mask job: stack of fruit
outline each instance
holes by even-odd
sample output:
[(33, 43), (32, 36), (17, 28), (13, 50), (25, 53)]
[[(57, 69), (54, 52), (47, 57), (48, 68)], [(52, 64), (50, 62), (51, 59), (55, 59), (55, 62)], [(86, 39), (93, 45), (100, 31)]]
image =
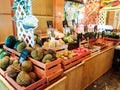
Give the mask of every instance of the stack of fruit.
[[(4, 70), (5, 72), (6, 70), (7, 75), (12, 78), (15, 79), (15, 80), (19, 85), (23, 86), (27, 86), (35, 82), (37, 79), (38, 78), (35, 72), (33, 72), (33, 66), (31, 61), (27, 60), (26, 60), (21, 63), (18, 62), (18, 59), (14, 60), (8, 56), (8, 54), (3, 55), (4, 51), (3, 50), (1, 54), (2, 58), (0, 60), (0, 68)], [(2, 50), (4, 49), (0, 49), (0, 51)]]
[(86, 48), (76, 48), (78, 49), (74, 49), (73, 52), (80, 56), (82, 56), (82, 57), (88, 54), (90, 54), (90, 50)]
[(22, 52), (23, 49), (27, 48), (27, 46), (25, 42), (18, 40), (17, 40), (15, 36), (8, 36), (5, 40), (5, 46), (6, 46), (11, 49), (13, 49), (19, 52)]
[(36, 80), (37, 82), (38, 77), (36, 73), (32, 70), (35, 70), (33, 69), (33, 65), (31, 61), (27, 60), (26, 60), (21, 63), (19, 63), (18, 59), (15, 59), (15, 60), (9, 56), (8, 52), (4, 51), (4, 49), (0, 48), (0, 68), (4, 71), (6, 71), (7, 75), (15, 80), (19, 85), (23, 86), (27, 86), (35, 82)]
[(77, 37), (76, 37), (73, 35), (68, 35), (70, 36), (66, 36), (63, 38), (64, 42), (70, 44), (77, 43)]
[[(37, 75), (33, 70), (34, 70), (32, 62), (28, 60), (24, 61), (20, 64), (17, 59), (15, 60), (11, 60), (10, 58), (10, 62), (11, 62), (9, 65), (6, 69), (6, 74), (17, 82), (19, 85), (23, 86), (27, 86), (37, 81), (38, 80), (38, 76)], [(41, 79), (40, 77), (39, 79)]]
[(31, 53), (31, 57), (34, 59), (44, 63), (46, 63), (56, 60), (56, 51), (52, 50), (53, 49), (48, 49), (48, 50), (38, 47), (36, 47)]
[(58, 52), (56, 57), (59, 58), (66, 60), (69, 59), (73, 58), (73, 57), (78, 55), (72, 51), (64, 50), (66, 51), (64, 51), (61, 53)]
[(44, 42), (44, 43), (42, 47), (45, 48), (58, 48), (64, 45), (65, 45), (64, 41), (61, 39), (57, 40), (50, 41), (46, 42), (48, 41)]

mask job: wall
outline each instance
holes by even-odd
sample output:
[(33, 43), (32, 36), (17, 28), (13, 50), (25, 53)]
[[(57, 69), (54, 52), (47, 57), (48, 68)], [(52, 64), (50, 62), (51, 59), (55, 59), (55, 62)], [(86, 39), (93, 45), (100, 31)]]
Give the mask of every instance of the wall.
[(65, 12), (65, 17), (67, 21), (69, 26), (74, 26), (72, 24), (72, 20), (76, 20), (75, 21), (76, 24), (80, 23), (84, 23), (84, 8), (83, 10), (84, 6), (84, 5), (77, 2), (67, 1), (66, 0), (64, 8)]
[(46, 21), (51, 20), (53, 21), (53, 0), (43, 0), (45, 1), (41, 0), (33, 0), (32, 5), (33, 13), (38, 19), (39, 20), (38, 27), (35, 31), (42, 33), (45, 33), (47, 29), (47, 26)]
[(3, 2), (1, 3), (0, 4), (0, 43), (3, 42), (4, 42), (5, 38), (9, 35), (13, 35), (14, 33), (13, 28), (12, 15), (11, 8), (11, 4), (10, 0), (0, 0), (0, 2)]
[(53, 6), (54, 10), (53, 14), (54, 16), (54, 27), (58, 29), (58, 30), (62, 32), (63, 31), (63, 27), (62, 23), (64, 19), (64, 5), (65, 1), (63, 0), (53, 0), (54, 2), (54, 6), (53, 4), (54, 8)]
[[(33, 0), (32, 5), (33, 5), (32, 10), (33, 8), (33, 14), (38, 18), (39, 22), (38, 28), (34, 31), (39, 31), (41, 33), (46, 33), (47, 27), (46, 21), (51, 20), (53, 21), (54, 27), (61, 31), (62, 31), (62, 22), (64, 19), (64, 0), (43, 0), (45, 1), (39, 0)], [(0, 0), (0, 2), (3, 2), (1, 3), (0, 4), (0, 42), (4, 42), (5, 38), (9, 35), (16, 35), (16, 27), (12, 20), (13, 12), (11, 11), (11, 7), (13, 3), (14, 0)]]

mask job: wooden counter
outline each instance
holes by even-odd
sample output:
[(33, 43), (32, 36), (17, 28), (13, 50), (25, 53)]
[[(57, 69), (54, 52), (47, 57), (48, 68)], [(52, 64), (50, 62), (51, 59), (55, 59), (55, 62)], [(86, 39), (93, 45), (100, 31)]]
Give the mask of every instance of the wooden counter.
[(84, 62), (81, 63), (75, 66), (64, 72), (67, 77), (66, 89), (64, 90), (81, 90), (82, 84), (82, 80), (83, 72)]
[(56, 82), (49, 86), (45, 89), (43, 90), (66, 90), (66, 87), (65, 89), (66, 85), (67, 81), (66, 83), (67, 76), (66, 78), (66, 76), (62, 78)]
[[(82, 62), (79, 64), (69, 69), (64, 72), (65, 76), (56, 82), (46, 88), (45, 90), (85, 90), (86, 86), (87, 87), (98, 78), (104, 74), (106, 72), (112, 67), (112, 63), (114, 52), (114, 46), (110, 46), (112, 47), (109, 47), (105, 49), (100, 52), (95, 53), (90, 56), (89, 56), (82, 58)], [(7, 87), (12, 88), (12, 87), (3, 82)], [(6, 80), (0, 79), (1, 80), (5, 81)], [(15, 89), (11, 89), (9, 90), (13, 90)]]
[(98, 78), (101, 76), (110, 69), (112, 65), (112, 61), (114, 53), (114, 47), (112, 46), (110, 47), (109, 47), (105, 49), (100, 52), (95, 53), (90, 56), (91, 57), (86, 57), (82, 58), (83, 62), (75, 66), (64, 72), (67, 77), (67, 79), (66, 90), (83, 90), (87, 87)]
[(83, 90), (87, 87), (98, 78), (104, 74), (106, 72), (112, 67), (112, 63), (114, 54), (114, 47), (108, 47), (108, 48), (98, 53), (92, 55), (91, 57), (84, 60), (85, 64), (84, 63), (83, 75), (82, 80), (83, 78), (82, 83), (82, 88)]
[(15, 90), (6, 80), (6, 79), (1, 76), (3, 75), (0, 75), (0, 90)]

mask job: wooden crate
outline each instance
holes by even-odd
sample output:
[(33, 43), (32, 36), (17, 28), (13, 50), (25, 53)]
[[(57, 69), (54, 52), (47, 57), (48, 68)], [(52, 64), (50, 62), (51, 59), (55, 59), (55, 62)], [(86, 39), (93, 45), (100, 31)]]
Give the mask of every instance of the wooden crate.
[(60, 76), (63, 75), (63, 70), (61, 64), (61, 59), (56, 60), (48, 63), (43, 63), (39, 61), (32, 59), (34, 58), (28, 57), (28, 59), (32, 61), (34, 65), (38, 66), (39, 68), (39, 72), (40, 70), (39, 74), (41, 74), (43, 76), (47, 77), (47, 81), (48, 83), (55, 79), (56, 79)]
[(112, 41), (115, 42), (119, 42), (120, 40), (120, 39), (111, 38), (105, 37), (104, 36), (104, 40)]
[(9, 52), (10, 52), (16, 55), (20, 56), (20, 53), (13, 49), (6, 47), (8, 46), (3, 45), (3, 48)]
[(63, 60), (62, 58), (62, 66), (64, 70), (66, 70), (76, 65), (76, 64), (80, 64), (78, 63), (82, 62), (82, 59), (80, 59), (90, 54), (92, 52), (88, 51), (88, 52), (80, 54), (80, 55), (70, 58), (72, 59)]
[(52, 74), (47, 76), (42, 74), (44, 73), (42, 72), (41, 72), (40, 68), (36, 68), (35, 66), (35, 68), (39, 73), (41, 75), (47, 77), (47, 84), (51, 83), (49, 82), (54, 82), (54, 81), (59, 79), (57, 78), (63, 75), (63, 69), (57, 70), (55, 70), (57, 71)]
[(40, 79), (41, 77), (41, 79), (30, 85), (26, 87), (22, 86), (21, 86), (14, 81), (16, 80), (14, 80), (10, 77), (9, 77), (6, 72), (5, 77), (6, 79), (15, 89), (20, 90), (33, 90), (39, 87), (40, 88), (42, 88), (42, 89), (43, 90), (43, 88), (44, 88), (47, 87), (47, 81), (46, 77), (40, 75), (39, 72), (40, 72), (38, 67), (34, 66), (34, 70), (36, 74), (37, 74)]
[(34, 65), (38, 66), (39, 68), (40, 66), (41, 73), (42, 75), (47, 76), (54, 74), (55, 72), (61, 70), (62, 69), (61, 64), (61, 59), (58, 59), (54, 61), (47, 63), (43, 63), (34, 59), (30, 57), (27, 58), (32, 61)]
[[(42, 76), (47, 76), (47, 81), (49, 81), (55, 78), (55, 75), (57, 77), (58, 76), (62, 74), (63, 73), (58, 73), (62, 71), (63, 71), (61, 64), (61, 59), (56, 60), (49, 63), (43, 63), (32, 58), (28, 56), (28, 59), (32, 61), (33, 64), (39, 67), (40, 73)], [(7, 47), (4, 45), (3, 44), (3, 48), (8, 51), (16, 55), (20, 56), (20, 53), (13, 49), (11, 49)]]
[[(72, 67), (80, 63), (82, 61), (79, 59), (77, 60), (76, 60), (66, 65), (63, 65), (63, 69), (66, 70), (67, 70)], [(63, 61), (64, 61), (64, 60), (63, 59)], [(68, 61), (69, 61), (69, 60), (68, 59)]]
[(5, 78), (1, 75), (0, 76), (0, 83), (3, 83), (0, 85), (4, 84), (2, 85), (4, 86), (0, 86), (0, 90), (15, 90)]
[(50, 85), (46, 88), (43, 90), (69, 90), (67, 89), (66, 88), (67, 83), (66, 80), (67, 82), (67, 77), (65, 76), (56, 81), (52, 84)]
[(4, 78), (5, 72), (1, 67), (0, 69), (0, 73)]
[(113, 43), (113, 45), (115, 45), (119, 43), (120, 41), (120, 39), (111, 38), (105, 37), (104, 36), (104, 40), (108, 41), (112, 41)]
[[(34, 64), (42, 69), (40, 69), (42, 73), (42, 74), (46, 76), (51, 75), (51, 74), (56, 72), (57, 71), (61, 69), (61, 60), (60, 59), (53, 61), (49, 63), (43, 63), (34, 59), (30, 57), (27, 58), (33, 62), (33, 64)], [(20, 56), (20, 53), (13, 49), (9, 48), (4, 45), (3, 44), (3, 48), (8, 51), (16, 55)]]
[[(84, 62), (80, 62), (82, 63), (78, 64), (73, 67), (69, 69), (64, 72), (65, 76), (67, 76), (67, 80), (66, 83), (67, 81), (66, 85), (66, 89), (64, 90), (83, 90), (85, 89), (81, 89), (82, 85), (82, 80), (84, 69), (83, 71), (84, 67)], [(86, 79), (85, 78), (85, 80), (86, 80)]]

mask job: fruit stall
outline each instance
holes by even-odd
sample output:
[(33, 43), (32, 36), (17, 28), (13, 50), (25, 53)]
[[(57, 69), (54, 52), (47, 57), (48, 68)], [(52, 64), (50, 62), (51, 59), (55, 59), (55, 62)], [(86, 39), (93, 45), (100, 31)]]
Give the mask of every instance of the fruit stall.
[[(32, 3), (36, 0), (30, 1), (32, 0), (14, 0), (12, 6), (12, 10), (14, 23), (14, 27), (17, 29), (16, 34), (12, 35), (7, 35), (4, 40), (5, 41), (0, 42), (0, 90), (84, 90), (97, 79), (107, 72), (112, 67), (114, 55), (114, 50), (115, 46), (119, 44), (120, 41), (119, 26), (105, 25), (101, 26), (101, 24), (108, 23), (104, 17), (106, 15), (105, 11), (108, 5), (116, 4), (114, 7), (118, 5), (119, 1), (107, 3), (104, 2), (104, 4), (99, 1), (90, 0), (91, 2), (78, 2), (80, 1), (75, 2), (71, 1), (64, 1), (65, 17), (67, 19), (62, 22), (62, 33), (60, 30), (56, 30), (54, 26), (56, 22), (51, 21), (47, 21), (47, 27), (46, 33), (41, 33), (34, 31), (39, 28), (38, 19), (32, 12)], [(114, 31), (115, 26), (117, 29), (117, 31)], [(56, 0), (55, 5), (59, 2)], [(70, 12), (71, 9), (74, 12)], [(63, 18), (55, 16), (57, 18)], [(104, 5), (104, 9), (103, 6), (101, 6)]]

